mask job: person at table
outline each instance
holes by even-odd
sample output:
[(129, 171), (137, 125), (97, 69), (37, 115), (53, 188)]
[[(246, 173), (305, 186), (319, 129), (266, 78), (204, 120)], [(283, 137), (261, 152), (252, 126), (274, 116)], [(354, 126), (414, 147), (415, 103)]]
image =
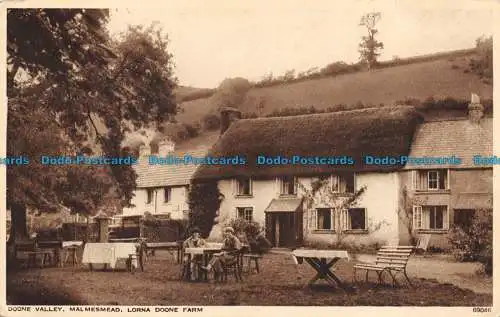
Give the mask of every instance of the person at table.
[(236, 236), (233, 227), (226, 227), (223, 232), (223, 238), (222, 252), (214, 254), (207, 266), (201, 266), (202, 269), (207, 271), (214, 270), (215, 273), (218, 274), (222, 273), (223, 268), (225, 264), (235, 260), (234, 251), (240, 250), (242, 246), (241, 242)]
[[(206, 245), (206, 241), (200, 237), (200, 230), (197, 226), (191, 229), (191, 236), (183, 242), (183, 248), (197, 248), (202, 247)], [(190, 265), (191, 276), (194, 280), (198, 278), (196, 269), (200, 262), (202, 264), (202, 255), (192, 255), (190, 260), (190, 255), (184, 254), (184, 266)]]

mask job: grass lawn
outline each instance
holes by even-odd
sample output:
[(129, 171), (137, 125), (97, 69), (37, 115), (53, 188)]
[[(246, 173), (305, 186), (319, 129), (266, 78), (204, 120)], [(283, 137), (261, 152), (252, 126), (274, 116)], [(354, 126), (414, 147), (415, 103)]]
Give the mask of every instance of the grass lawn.
[[(74, 267), (34, 269), (9, 272), (7, 276), (7, 303), (14, 305), (44, 304), (61, 305), (189, 305), (290, 305), (353, 306), (492, 306), (492, 295), (477, 294), (469, 290), (462, 289), (450, 284), (441, 284), (433, 280), (413, 279), (414, 288), (401, 287), (396, 289), (389, 286), (375, 287), (374, 283), (352, 285), (352, 268), (353, 262), (339, 261), (336, 267), (337, 275), (354, 288), (347, 292), (321, 285), (311, 288), (303, 287), (315, 273), (307, 263), (295, 265), (291, 257), (285, 254), (266, 254), (262, 262), (260, 273), (245, 274), (242, 282), (237, 282), (229, 275), (227, 283), (179, 281), (180, 267), (172, 256), (166, 252), (157, 252), (156, 257), (150, 257), (144, 272), (131, 273), (124, 271), (90, 271), (84, 266)], [(371, 281), (375, 281), (377, 275), (372, 272)], [(363, 279), (365, 274), (360, 274), (359, 279)]]

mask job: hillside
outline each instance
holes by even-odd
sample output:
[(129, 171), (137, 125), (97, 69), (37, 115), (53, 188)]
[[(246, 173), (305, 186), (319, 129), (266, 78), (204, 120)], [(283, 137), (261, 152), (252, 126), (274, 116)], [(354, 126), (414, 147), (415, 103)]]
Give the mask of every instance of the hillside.
[[(492, 86), (482, 82), (480, 78), (474, 74), (466, 72), (469, 60), (474, 55), (466, 56), (462, 54), (455, 57), (448, 56), (439, 59), (392, 67), (311, 80), (262, 88), (254, 88), (249, 91), (246, 102), (241, 106), (242, 111), (259, 113), (256, 101), (264, 101), (264, 107), (261, 114), (265, 115), (277, 109), (291, 107), (314, 106), (320, 110), (340, 103), (349, 105), (360, 102), (377, 105), (381, 103), (388, 105), (407, 98), (413, 98), (424, 100), (429, 97), (440, 98), (451, 97), (459, 99), (469, 99), (471, 91), (477, 93), (484, 99), (492, 99)], [(206, 114), (216, 109), (208, 97), (180, 103), (184, 111), (177, 116), (178, 120), (185, 123), (191, 123), (199, 120)]]

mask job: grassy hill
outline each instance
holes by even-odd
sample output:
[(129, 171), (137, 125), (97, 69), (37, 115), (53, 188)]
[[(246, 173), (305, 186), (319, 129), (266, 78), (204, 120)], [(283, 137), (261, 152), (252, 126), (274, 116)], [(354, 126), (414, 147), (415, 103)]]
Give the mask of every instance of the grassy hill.
[[(247, 101), (239, 108), (244, 112), (252, 112), (259, 113), (258, 104), (263, 101), (264, 106), (260, 111), (261, 115), (269, 114), (275, 110), (290, 107), (314, 106), (320, 110), (337, 104), (355, 104), (359, 102), (376, 105), (382, 104), (391, 105), (397, 101), (412, 98), (424, 100), (431, 96), (437, 99), (448, 97), (460, 99), (469, 99), (471, 91), (477, 93), (483, 99), (492, 99), (492, 86), (484, 82), (476, 75), (467, 71), (470, 58), (474, 57), (474, 53), (468, 54), (461, 52), (455, 55), (449, 54), (438, 56), (434, 60), (414, 58), (409, 60), (410, 64), (403, 65), (324, 78), (314, 79), (269, 87), (251, 89), (247, 96)], [(177, 115), (178, 120), (185, 123), (192, 123), (198, 121), (206, 114), (215, 110), (216, 106), (210, 103), (210, 98), (201, 98), (193, 100), (182, 102), (183, 112)]]

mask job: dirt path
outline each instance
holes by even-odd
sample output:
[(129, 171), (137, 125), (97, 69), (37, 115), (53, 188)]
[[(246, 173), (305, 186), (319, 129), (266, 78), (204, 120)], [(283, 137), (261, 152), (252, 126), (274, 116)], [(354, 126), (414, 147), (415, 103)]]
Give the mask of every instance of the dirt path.
[[(454, 262), (449, 256), (436, 255), (424, 256), (415, 256), (410, 258), (407, 269), (409, 276), (419, 278), (434, 279), (441, 283), (449, 283), (462, 288), (471, 290), (477, 293), (492, 294), (493, 290), (493, 285), (492, 278), (477, 275), (476, 272), (482, 265), (476, 262), (468, 263), (462, 263)], [(359, 254), (357, 260), (366, 262), (374, 261), (376, 257), (375, 255)]]

